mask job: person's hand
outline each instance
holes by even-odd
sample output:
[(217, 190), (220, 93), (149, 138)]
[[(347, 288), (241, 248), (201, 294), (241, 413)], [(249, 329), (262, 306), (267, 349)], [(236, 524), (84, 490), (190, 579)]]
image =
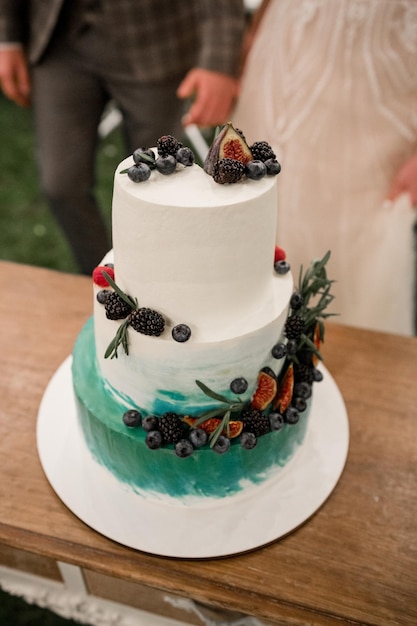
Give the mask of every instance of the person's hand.
[(5, 96), (19, 105), (25, 107), (29, 106), (30, 102), (30, 81), (28, 68), (25, 55), (23, 49), (19, 47), (13, 47), (0, 50), (0, 84)]
[(221, 125), (227, 122), (236, 97), (238, 93), (238, 88), (239, 84), (238, 80), (228, 75), (199, 68), (196, 68), (189, 71), (179, 86), (177, 92), (178, 98), (184, 98), (195, 97), (190, 109), (183, 119), (184, 126), (195, 124), (201, 127), (209, 127)]
[(412, 206), (417, 207), (417, 154), (406, 162), (399, 171), (394, 179), (394, 180), (388, 193), (387, 199), (393, 201), (400, 195), (403, 193), (409, 193), (411, 200)]

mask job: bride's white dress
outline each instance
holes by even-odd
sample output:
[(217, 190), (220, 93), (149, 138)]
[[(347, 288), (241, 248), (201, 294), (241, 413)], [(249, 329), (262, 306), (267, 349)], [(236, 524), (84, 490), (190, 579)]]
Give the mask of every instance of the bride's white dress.
[(234, 125), (244, 131), (248, 141), (267, 140), (272, 144), (283, 167), (278, 180), (278, 218), (277, 241), (286, 251), (296, 277), (300, 266), (322, 256), (330, 249), (329, 277), (336, 279), (334, 309), (343, 323), (404, 334), (413, 334), (414, 273), (413, 225), (416, 214), (407, 195), (391, 205), (384, 200), (394, 176), (404, 162), (417, 152), (417, 0), (271, 0), (250, 53), (245, 70), (240, 98), (233, 117)]

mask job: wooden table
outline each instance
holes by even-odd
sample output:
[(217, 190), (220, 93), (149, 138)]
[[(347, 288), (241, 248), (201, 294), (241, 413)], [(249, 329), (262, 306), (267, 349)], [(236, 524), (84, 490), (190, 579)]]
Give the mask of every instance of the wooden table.
[(293, 626), (347, 624), (416, 626), (417, 614), (417, 340), (329, 324), (324, 353), (326, 366), (335, 378), (344, 397), (350, 418), (351, 440), (347, 466), (334, 492), (312, 519), (288, 537), (248, 554), (215, 560), (180, 560), (157, 557), (126, 548), (90, 530), (62, 504), (45, 478), (37, 454), (35, 432), (38, 407), (50, 377), (71, 350), (78, 332), (92, 310), (92, 287), (90, 279), (0, 261), (2, 296), (0, 300), (0, 369), (0, 553), (18, 568), (20, 553), (52, 563), (58, 561), (79, 566), (94, 579), (124, 581), (237, 611), (277, 624), (288, 624)]

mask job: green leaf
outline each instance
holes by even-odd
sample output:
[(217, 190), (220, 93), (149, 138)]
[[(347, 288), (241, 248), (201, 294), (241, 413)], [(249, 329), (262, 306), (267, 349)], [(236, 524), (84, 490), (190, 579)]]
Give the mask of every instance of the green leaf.
[(212, 399), (228, 404), (231, 404), (231, 401), (227, 398), (213, 391), (205, 385), (205, 384), (198, 380), (195, 380), (196, 383), (203, 392), (206, 395)]
[(107, 281), (114, 290), (131, 308), (133, 310), (137, 308), (138, 304), (136, 299), (134, 300), (129, 296), (122, 291), (109, 275), (106, 271), (102, 270), (102, 274)]

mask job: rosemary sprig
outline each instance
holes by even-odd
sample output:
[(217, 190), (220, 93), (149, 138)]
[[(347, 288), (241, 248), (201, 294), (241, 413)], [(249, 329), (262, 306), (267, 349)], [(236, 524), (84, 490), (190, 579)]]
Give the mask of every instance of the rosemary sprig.
[(226, 397), (212, 390), (199, 380), (195, 380), (196, 383), (205, 395), (226, 405), (218, 408), (209, 410), (201, 415), (194, 424), (192, 428), (196, 428), (208, 420), (215, 417), (221, 418), (221, 421), (214, 431), (210, 434), (209, 439), (211, 449), (215, 445), (218, 439), (224, 430), (229, 434), (229, 424), (232, 414), (236, 412), (240, 412), (243, 408), (243, 404), (240, 398), (237, 398), (236, 401), (232, 401)]
[[(121, 345), (126, 355), (129, 355), (128, 329), (130, 321), (130, 314), (119, 326), (115, 336), (108, 346), (105, 352), (104, 358), (118, 358), (118, 349)], [(101, 272), (109, 284), (114, 290), (128, 305), (131, 309), (131, 312), (138, 308), (138, 303), (137, 298), (133, 299), (122, 291), (105, 270)]]

